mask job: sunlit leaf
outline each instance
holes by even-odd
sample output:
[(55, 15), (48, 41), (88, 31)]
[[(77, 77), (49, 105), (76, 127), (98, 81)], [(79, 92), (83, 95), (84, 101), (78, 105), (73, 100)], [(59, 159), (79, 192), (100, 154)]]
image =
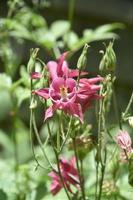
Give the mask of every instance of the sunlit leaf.
[(66, 33), (64, 36), (64, 40), (65, 42), (71, 51), (73, 49), (75, 44), (78, 42), (79, 38), (77, 34), (74, 32), (73, 31)]
[(56, 38), (63, 36), (68, 30), (69, 32), (70, 27), (70, 23), (67, 21), (63, 20), (59, 20), (54, 22), (51, 24), (50, 32), (51, 31)]
[(0, 73), (0, 89), (5, 89), (5, 88), (9, 89), (10, 88), (12, 84), (12, 80), (11, 77), (4, 73)]

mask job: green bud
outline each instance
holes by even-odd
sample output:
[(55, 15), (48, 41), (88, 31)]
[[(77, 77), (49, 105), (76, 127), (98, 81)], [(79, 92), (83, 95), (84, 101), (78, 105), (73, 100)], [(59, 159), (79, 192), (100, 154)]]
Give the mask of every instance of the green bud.
[(113, 42), (110, 42), (108, 46), (106, 48), (105, 54), (104, 52), (100, 52), (104, 55), (103, 56), (99, 66), (99, 70), (102, 71), (107, 72), (114, 71), (116, 66), (116, 57), (115, 53), (113, 49)]
[(84, 69), (85, 69), (87, 62), (87, 56), (86, 58), (88, 47), (89, 47), (88, 44), (85, 44), (84, 48), (83, 49), (82, 53), (79, 58), (77, 63), (77, 67), (80, 71)]
[(27, 70), (29, 74), (34, 71), (35, 63), (38, 51), (39, 51), (39, 48), (34, 48), (36, 49), (31, 49), (30, 56), (30, 58), (27, 65)]

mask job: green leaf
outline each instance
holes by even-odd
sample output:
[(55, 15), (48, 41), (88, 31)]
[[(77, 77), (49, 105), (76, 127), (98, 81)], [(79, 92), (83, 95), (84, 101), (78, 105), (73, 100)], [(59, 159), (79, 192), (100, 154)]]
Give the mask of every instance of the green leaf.
[(4, 191), (0, 189), (0, 199), (3, 200), (7, 200), (7, 196), (5, 192)]
[(124, 25), (120, 23), (112, 23), (114, 24), (110, 24), (104, 25), (99, 27), (94, 30), (90, 29), (86, 29), (83, 31), (83, 35), (82, 38), (79, 39), (72, 48), (71, 50), (77, 50), (84, 46), (85, 43), (89, 43), (94, 41), (98, 41), (101, 40), (118, 38), (118, 35), (113, 32), (112, 31), (116, 29), (120, 29), (124, 28)]
[(23, 84), (27, 87), (31, 86), (30, 85), (30, 82), (29, 75), (25, 66), (22, 65), (20, 68), (20, 75), (23, 81)]
[(68, 21), (64, 20), (60, 20), (53, 22), (51, 25), (50, 32), (51, 30), (52, 34), (54, 34), (55, 37), (58, 38), (62, 36), (67, 32), (69, 31), (70, 27), (70, 23)]
[[(0, 88), (0, 120), (3, 120), (10, 117), (10, 113), (12, 109), (13, 104), (12, 106), (12, 100), (9, 92), (7, 91), (9, 90), (3, 90), (5, 89), (1, 90)], [(3, 83), (4, 85), (4, 82)]]
[(14, 18), (21, 24), (25, 27), (27, 28), (31, 27), (30, 28), (34, 27), (35, 28), (43, 27), (47, 27), (47, 24), (45, 18), (40, 15), (34, 12), (29, 8), (27, 7), (23, 7), (15, 16)]
[(13, 144), (10, 139), (8, 135), (6, 134), (8, 133), (6, 133), (1, 130), (0, 131), (0, 144), (4, 149), (3, 150), (6, 155), (10, 156), (11, 154), (12, 152), (13, 154)]
[(0, 73), (0, 89), (9, 89), (10, 88), (12, 84), (12, 80), (10, 76), (9, 76), (4, 73)]
[(43, 184), (45, 183), (40, 183), (36, 189), (37, 191), (36, 192), (36, 196), (35, 200), (41, 200), (46, 194), (47, 190), (45, 185)]
[(17, 87), (14, 93), (17, 99), (17, 106), (19, 107), (23, 101), (29, 98), (30, 96), (30, 90), (28, 88), (24, 88), (20, 86), (18, 87)]
[(27, 39), (30, 39), (31, 37), (31, 35), (27, 28), (24, 26), (19, 22), (15, 20), (11, 19), (7, 19), (5, 25), (6, 27), (9, 31), (9, 35), (15, 37)]
[(121, 29), (125, 28), (125, 25), (121, 23), (113, 23), (111, 24), (106, 24), (99, 27), (95, 29), (95, 32), (100, 33), (98, 34), (102, 34), (105, 33), (110, 32), (116, 29)]
[(75, 32), (71, 31), (67, 33), (64, 35), (64, 40), (67, 45), (68, 46), (70, 50), (72, 50), (77, 42), (78, 42), (79, 38), (77, 34)]
[(37, 43), (41, 45), (43, 47), (47, 48), (49, 50), (55, 46), (56, 39), (53, 33), (49, 31), (47, 31), (47, 32), (42, 35), (44, 36), (40, 35), (42, 36), (37, 40)]

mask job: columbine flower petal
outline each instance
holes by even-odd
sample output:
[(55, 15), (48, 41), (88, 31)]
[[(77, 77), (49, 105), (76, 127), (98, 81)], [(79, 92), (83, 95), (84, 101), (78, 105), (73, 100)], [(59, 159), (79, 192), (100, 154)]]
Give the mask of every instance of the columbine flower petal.
[(49, 70), (50, 77), (52, 80), (58, 77), (57, 72), (57, 66), (58, 66), (57, 62), (53, 61), (49, 61), (47, 64), (48, 72)]
[(43, 88), (41, 89), (35, 90), (31, 93), (36, 94), (41, 97), (45, 99), (48, 99), (49, 97), (49, 89), (47, 88)]
[[(59, 162), (59, 164), (61, 172), (62, 177), (65, 185), (68, 191), (72, 193), (71, 185), (75, 186), (78, 190), (79, 188), (79, 178), (77, 170), (75, 167), (75, 162), (71, 162), (71, 159), (68, 161), (62, 158), (61, 158)], [(60, 180), (60, 177), (56, 173), (52, 171), (52, 172), (48, 174), (52, 179), (52, 181), (51, 185), (50, 190), (53, 195), (57, 194), (63, 186)]]

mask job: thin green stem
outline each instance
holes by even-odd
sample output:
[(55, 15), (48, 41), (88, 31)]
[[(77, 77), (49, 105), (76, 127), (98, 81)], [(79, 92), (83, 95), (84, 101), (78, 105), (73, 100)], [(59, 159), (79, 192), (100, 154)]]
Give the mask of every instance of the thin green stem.
[(37, 164), (37, 168), (38, 166), (41, 167), (43, 169), (45, 169), (39, 162), (36, 157), (34, 149), (34, 147), (32, 139), (33, 127), (32, 123), (32, 119), (33, 113), (31, 109), (30, 114), (30, 135), (31, 147), (34, 158)]
[(117, 120), (119, 125), (119, 127), (122, 131), (122, 125), (120, 117), (119, 118), (118, 105), (116, 95), (114, 85), (113, 88), (113, 102), (115, 114)]
[(98, 190), (98, 186), (99, 178), (98, 174), (99, 170), (99, 165), (98, 152), (99, 148), (97, 144), (97, 156), (96, 169), (96, 178), (95, 191), (95, 200), (97, 200)]
[(57, 151), (59, 152), (60, 151), (61, 139), (60, 134), (60, 130), (58, 130), (57, 133)]
[(102, 189), (103, 182), (105, 173), (106, 163), (107, 152), (105, 148), (105, 150), (104, 163), (102, 163), (101, 168), (101, 178), (100, 182), (99, 193), (98, 200), (100, 200), (101, 199)]
[(65, 135), (64, 128), (65, 127), (64, 120), (63, 111), (61, 111), (60, 120), (60, 128), (61, 136), (63, 140), (65, 139)]
[[(81, 172), (82, 184), (83, 191), (82, 194), (83, 192), (85, 197), (85, 188), (84, 182), (85, 184), (84, 180), (85, 182), (84, 178), (84, 174), (83, 165), (83, 159), (80, 159)], [(85, 198), (85, 199), (86, 199), (87, 198)]]
[(82, 177), (80, 170), (79, 162), (78, 159), (79, 161), (78, 156), (77, 149), (76, 145), (75, 138), (71, 139), (73, 140), (73, 146), (76, 160), (76, 164), (78, 172), (79, 179), (80, 183), (81, 193), (82, 191), (82, 196), (83, 200), (87, 199), (85, 198), (85, 194), (84, 185)]
[(125, 110), (124, 114), (125, 118), (128, 113), (130, 108), (133, 101), (133, 92), (132, 92), (129, 102)]
[[(33, 111), (34, 110), (30, 109), (30, 135), (31, 147), (34, 158), (37, 164), (37, 166), (38, 166), (44, 169), (48, 169), (46, 168), (41, 165), (36, 157), (34, 149), (34, 146), (32, 136), (33, 132), (33, 128), (35, 129), (35, 133), (38, 134), (36, 133), (37, 129), (36, 131), (37, 127), (36, 129), (36, 124), (34, 124), (34, 128), (33, 125)], [(32, 86), (33, 88), (32, 84), (32, 80), (31, 78), (30, 85), (30, 89), (31, 93), (30, 98), (30, 103), (31, 105), (32, 97)]]
[(97, 152), (97, 157), (96, 172), (96, 182), (95, 195), (95, 199), (97, 200), (98, 198), (98, 190), (99, 176), (99, 165), (101, 158), (101, 145), (102, 147), (101, 141), (102, 137), (101, 139), (101, 127), (102, 113), (102, 107), (103, 103), (102, 100), (103, 102), (102, 98), (99, 103), (99, 107), (98, 120), (98, 137)]
[(11, 18), (11, 17), (13, 13), (16, 9), (15, 8), (17, 2), (14, 0), (15, 1), (11, 1), (13, 2), (11, 3), (7, 14), (7, 18)]
[(32, 120), (34, 130), (35, 132), (36, 137), (38, 141), (39, 145), (41, 149), (45, 159), (46, 159), (53, 171), (55, 171), (55, 170), (52, 164), (48, 158), (44, 149), (43, 144), (42, 142), (39, 134), (38, 131), (36, 124), (35, 115), (33, 111), (33, 122)]
[(67, 131), (66, 136), (62, 143), (60, 150), (59, 154), (60, 153), (61, 153), (65, 144), (66, 144), (66, 142), (70, 134), (70, 132), (72, 121), (72, 117), (71, 115), (70, 119)]

